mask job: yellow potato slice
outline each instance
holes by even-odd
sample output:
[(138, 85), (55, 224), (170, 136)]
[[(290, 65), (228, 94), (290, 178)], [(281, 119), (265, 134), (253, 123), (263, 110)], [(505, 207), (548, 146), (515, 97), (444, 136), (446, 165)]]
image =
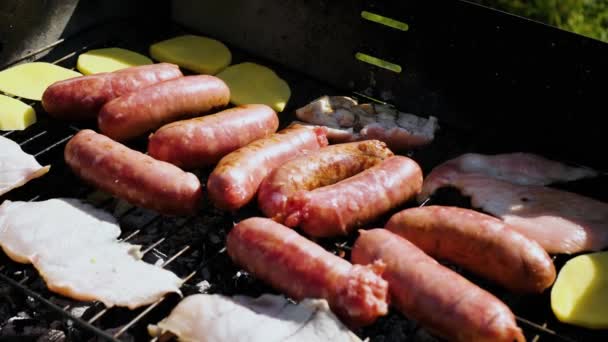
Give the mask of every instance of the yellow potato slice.
[(22, 130), (36, 122), (36, 114), (34, 108), (16, 99), (4, 95), (0, 95), (0, 130)]
[(230, 66), (216, 76), (224, 81), (230, 89), (231, 93), (231, 102), (236, 105), (251, 104), (265, 104), (271, 107), (278, 112), (283, 111), (290, 97), (291, 93), (289, 85), (272, 70), (264, 66), (253, 63), (248, 62)]
[(600, 252), (578, 256), (568, 261), (560, 271), (551, 292), (551, 306), (554, 313), (560, 321), (571, 324), (594, 329), (603, 329), (608, 328), (608, 252)]
[(79, 73), (53, 64), (42, 62), (34, 62), (32, 63), (26, 63), (15, 66), (0, 72), (0, 90), (6, 93), (17, 96), (33, 100), (41, 100), (42, 95), (48, 86), (57, 81), (58, 81), (83, 75)]
[(77, 69), (85, 75), (88, 75), (97, 73), (110, 72), (130, 67), (149, 64), (154, 62), (148, 57), (132, 51), (120, 48), (104, 48), (102, 49), (91, 50), (79, 55), (77, 63)]
[(150, 55), (156, 60), (163, 62), (167, 62), (176, 64), (184, 68), (198, 73), (214, 75), (223, 69), (231, 63), (231, 52), (224, 44), (216, 40), (200, 36), (190, 35), (184, 35), (156, 43), (150, 46)]

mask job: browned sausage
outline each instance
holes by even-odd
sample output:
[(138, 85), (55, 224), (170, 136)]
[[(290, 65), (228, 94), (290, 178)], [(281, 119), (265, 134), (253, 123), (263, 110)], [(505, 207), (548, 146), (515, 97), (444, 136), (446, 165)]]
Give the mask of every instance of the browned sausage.
[(269, 136), (277, 130), (279, 122), (278, 116), (270, 107), (260, 104), (252, 104), (229, 109), (219, 113), (198, 118), (173, 122), (162, 127), (149, 138), (148, 149), (149, 154), (156, 159), (166, 161), (185, 169), (192, 169), (217, 163), (223, 156), (255, 140)]
[(393, 156), (374, 166), (354, 176), (334, 184), (309, 191), (300, 191), (292, 197), (288, 203), (285, 224), (291, 227), (299, 226), (309, 235), (317, 237), (329, 237), (339, 235), (345, 235), (357, 227), (370, 222), (391, 210), (403, 204), (418, 194), (422, 185), (422, 171), (416, 162), (409, 158), (401, 156)]
[(98, 124), (100, 129), (104, 134), (117, 141), (124, 141), (144, 134), (149, 131), (156, 129), (169, 122), (195, 116), (227, 105), (230, 98), (230, 90), (221, 79), (207, 75), (198, 75), (196, 76), (187, 76), (158, 83), (117, 98), (105, 104), (101, 109), (98, 116)]
[(348, 143), (329, 146), (293, 159), (276, 168), (261, 184), (258, 195), (258, 205), (265, 215), (282, 224), (286, 215), (286, 206), (289, 199), (301, 190), (309, 191), (319, 187), (330, 185), (352, 176), (380, 163), (385, 159), (394, 155), (386, 146), (386, 144), (377, 140), (368, 140), (364, 141)]
[(325, 133), (325, 129), (320, 127), (310, 128), (302, 126), (292, 126), (269, 137), (255, 141), (225, 156), (220, 161), (209, 177), (207, 185), (210, 198), (218, 208), (234, 210), (247, 204), (255, 195), (263, 179), (274, 169), (290, 159), (306, 151), (315, 151), (328, 144)]
[(501, 342), (525, 341), (522, 331), (517, 327), (514, 316), (508, 307), (498, 299), (453, 271), (441, 265), (407, 240), (384, 229), (375, 229), (367, 231), (362, 231), (352, 250), (352, 263), (367, 265), (380, 260), (387, 264), (383, 276), (389, 283), (391, 302), (405, 315), (420, 322), (423, 326), (438, 335), (452, 341), (484, 341)]
[(86, 129), (79, 132), (69, 141), (65, 148), (64, 155), (66, 162), (76, 174), (86, 181), (105, 191), (136, 205), (170, 215), (193, 214), (198, 208), (202, 192), (200, 183), (197, 177), (193, 174), (185, 172), (171, 164), (156, 160), (151, 157), (127, 147), (91, 130)]
[(396, 214), (388, 221), (385, 228), (407, 239), (432, 257), (447, 260), (489, 279), (512, 291), (538, 293), (551, 286), (556, 276), (555, 268), (550, 257), (538, 243), (529, 239), (512, 229), (509, 225), (498, 219), (472, 210), (453, 207), (431, 206), (427, 207), (407, 209)]
[(233, 261), (257, 277), (296, 300), (307, 298), (322, 298), (327, 300), (333, 312), (348, 324), (355, 326), (371, 324), (377, 317), (387, 314), (388, 283), (380, 276), (383, 264), (377, 263), (369, 266), (353, 265), (286, 227), (269, 219), (263, 218), (249, 218), (237, 224), (227, 236), (227, 251)]
[(42, 97), (42, 106), (51, 116), (60, 119), (79, 120), (96, 118), (99, 111), (104, 104), (115, 98), (162, 81), (178, 78), (183, 76), (177, 65), (166, 63), (155, 64), (133, 67), (111, 72), (73, 78), (56, 82), (47, 88)]

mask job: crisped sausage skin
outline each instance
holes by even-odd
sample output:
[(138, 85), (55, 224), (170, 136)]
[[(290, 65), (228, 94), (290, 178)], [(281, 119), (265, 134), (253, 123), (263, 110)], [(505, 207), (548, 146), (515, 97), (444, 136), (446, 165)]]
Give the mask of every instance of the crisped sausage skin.
[(313, 152), (294, 158), (275, 169), (261, 184), (258, 195), (258, 205), (265, 215), (278, 222), (283, 222), (286, 215), (286, 207), (288, 200), (300, 190), (312, 190), (316, 188), (333, 184), (363, 171), (380, 163), (394, 154), (387, 148), (385, 143), (377, 140), (367, 140), (365, 141), (348, 143), (329, 146)]
[(225, 155), (251, 142), (268, 136), (277, 130), (279, 122), (276, 112), (266, 105), (256, 104), (250, 104), (228, 109), (215, 114), (171, 123), (162, 127), (149, 137), (148, 150), (149, 154), (156, 159), (166, 161), (185, 169), (191, 169), (215, 164)]
[(169, 122), (199, 115), (226, 106), (230, 98), (230, 91), (226, 84), (219, 78), (207, 75), (198, 75), (194, 76), (187, 76), (158, 83), (117, 98), (105, 104), (101, 109), (98, 116), (98, 124), (100, 129), (104, 134), (117, 141), (122, 141), (134, 138), (156, 129)]
[(432, 257), (450, 261), (491, 280), (512, 291), (526, 293), (540, 293), (551, 285), (555, 280), (556, 272), (551, 258), (539, 244), (523, 236), (501, 220), (472, 210), (453, 207), (429, 206), (407, 209), (393, 215), (387, 223), (385, 228), (407, 239)]
[(388, 284), (380, 275), (383, 266), (380, 262), (369, 266), (354, 265), (331, 253), (292, 230), (270, 219), (253, 217), (239, 222), (227, 236), (227, 251), (234, 262), (240, 265), (255, 276), (296, 300), (307, 298), (322, 298), (327, 300), (332, 310), (344, 321), (352, 326), (360, 326), (370, 324), (378, 317), (386, 314), (388, 309), (387, 299), (388, 293)]
[(380, 260), (387, 264), (383, 277), (389, 282), (391, 301), (403, 314), (418, 321), (429, 330), (451, 341), (509, 342), (526, 340), (521, 331), (517, 326), (514, 315), (507, 306), (491, 294), (480, 288), (453, 271), (443, 266), (405, 239), (384, 229), (375, 229), (367, 231), (362, 231), (353, 248), (351, 259), (353, 263), (366, 265)]
[(200, 182), (194, 174), (185, 172), (173, 165), (165, 162), (156, 160), (151, 157), (127, 147), (91, 130), (85, 129), (76, 134), (68, 143), (65, 148), (64, 155), (66, 162), (76, 174), (86, 181), (103, 190), (136, 205), (170, 215), (194, 214), (199, 206), (202, 193)]
[(315, 151), (328, 144), (324, 128), (320, 127), (311, 128), (295, 125), (280, 131), (266, 138), (257, 140), (223, 157), (209, 176), (207, 186), (210, 198), (216, 207), (223, 209), (234, 210), (242, 207), (254, 198), (262, 181), (272, 170), (289, 160), (306, 151)]
[(422, 185), (422, 172), (418, 164), (411, 159), (403, 156), (393, 156), (374, 166), (356, 175), (334, 184), (309, 191), (301, 190), (291, 198), (287, 205), (287, 216), (285, 220), (286, 225), (292, 227), (300, 226), (308, 235), (318, 237), (328, 237), (347, 234), (357, 227), (370, 222), (391, 210), (403, 204), (418, 194)]
[(49, 115), (57, 119), (83, 120), (96, 118), (99, 111), (104, 104), (118, 97), (160, 82), (184, 76), (177, 65), (165, 63), (139, 66), (123, 69), (113, 72), (97, 74), (73, 78), (56, 82), (46, 89), (42, 98), (42, 106)]

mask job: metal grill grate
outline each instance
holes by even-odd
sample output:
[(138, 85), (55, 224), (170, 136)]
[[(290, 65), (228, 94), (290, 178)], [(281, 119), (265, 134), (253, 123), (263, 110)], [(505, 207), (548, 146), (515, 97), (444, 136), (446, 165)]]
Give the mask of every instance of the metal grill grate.
[[(163, 259), (159, 267), (168, 267), (182, 277), (184, 284), (182, 288), (185, 295), (197, 292), (196, 283), (205, 280), (211, 284), (210, 292), (217, 292), (230, 295), (235, 293), (254, 295), (273, 291), (230, 263), (223, 246), (224, 236), (234, 221), (258, 213), (254, 207), (248, 207), (234, 214), (217, 211), (207, 202), (200, 215), (192, 218), (171, 218), (130, 206), (98, 192), (76, 179), (63, 161), (63, 149), (67, 141), (82, 128), (94, 128), (94, 122), (71, 124), (50, 120), (36, 101), (32, 103), (38, 114), (38, 122), (26, 130), (2, 132), (3, 136), (18, 142), (25, 152), (33, 154), (41, 164), (52, 164), (51, 172), (0, 198), (31, 201), (57, 197), (73, 197), (86, 199), (98, 207), (113, 211), (120, 222), (124, 236), (121, 240), (144, 245), (144, 260), (153, 262)], [(41, 281), (33, 267), (14, 264), (0, 252), (0, 281), (9, 284), (100, 339), (115, 341), (125, 337), (127, 332), (138, 338), (144, 338), (146, 324), (155, 323), (167, 314), (177, 302), (177, 296), (168, 296), (144, 308), (132, 311), (116, 308), (109, 309), (98, 303), (93, 303), (80, 318), (69, 312), (79, 302), (59, 299), (40, 285)], [(53, 49), (43, 60), (73, 69), (78, 53), (95, 47), (118, 46), (145, 53), (150, 43), (181, 33), (183, 29), (172, 24), (143, 27), (114, 23), (98, 27), (66, 40), (60, 40), (23, 58), (28, 59), (46, 50)], [(476, 281), (509, 304), (517, 315), (517, 321), (531, 341), (573, 341), (591, 338), (607, 338), (607, 335), (567, 327), (555, 321), (548, 309), (548, 295), (532, 299), (512, 296), (472, 276)], [(415, 153), (415, 158), (427, 172), (434, 165), (458, 154), (475, 150), (475, 137), (460, 130), (444, 125), (436, 141), (429, 149)], [(234, 64), (244, 60), (251, 60), (270, 65), (286, 79), (292, 88), (293, 96), (285, 114), (321, 95), (344, 93), (295, 72), (232, 49), (234, 53)], [(401, 329), (414, 336), (421, 329), (394, 312), (375, 324), (359, 332), (361, 336), (374, 338), (380, 336), (386, 341), (399, 339), (400, 335), (390, 330)], [(347, 255), (353, 238), (321, 241), (322, 245), (334, 253)], [(143, 151), (146, 142), (142, 140), (133, 142), (132, 147)], [(200, 170), (199, 175), (204, 181), (209, 170)], [(282, 126), (286, 125), (290, 117), (282, 117)], [(435, 198), (422, 204), (435, 202)]]

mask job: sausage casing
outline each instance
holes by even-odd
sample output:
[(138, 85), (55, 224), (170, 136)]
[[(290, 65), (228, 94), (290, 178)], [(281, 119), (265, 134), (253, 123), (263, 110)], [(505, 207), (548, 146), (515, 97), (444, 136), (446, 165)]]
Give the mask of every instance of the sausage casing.
[(285, 162), (306, 151), (315, 151), (328, 144), (324, 128), (320, 127), (291, 126), (266, 138), (257, 140), (223, 157), (210, 175), (207, 184), (209, 195), (213, 203), (220, 208), (234, 210), (243, 206), (253, 199), (261, 183), (270, 172)]
[(49, 115), (56, 118), (73, 120), (94, 119), (103, 105), (113, 99), (159, 82), (174, 79), (183, 76), (177, 65), (166, 63), (160, 63), (149, 65), (139, 66), (123, 69), (113, 72), (97, 74), (73, 78), (57, 82), (48, 87), (45, 91), (42, 98), (42, 106)]
[(507, 306), (491, 294), (480, 288), (453, 271), (441, 265), (414, 245), (405, 239), (384, 229), (363, 230), (353, 246), (351, 259), (353, 263), (366, 265), (381, 260), (387, 266), (382, 276), (389, 282), (391, 303), (407, 316), (416, 320), (431, 331), (449, 340), (456, 341), (525, 341), (522, 331), (517, 327), (514, 315)]
[(417, 195), (422, 186), (422, 172), (418, 164), (410, 158), (399, 156), (393, 156), (374, 166), (356, 175), (334, 184), (309, 191), (299, 191), (288, 203), (285, 224), (291, 227), (299, 226), (309, 235), (317, 237), (328, 237), (347, 234), (357, 227), (370, 222), (393, 209), (403, 204)]
[(454, 207), (429, 206), (407, 209), (393, 215), (387, 223), (385, 228), (407, 239), (432, 257), (452, 262), (491, 280), (512, 291), (527, 293), (540, 293), (554, 282), (556, 275), (555, 268), (550, 257), (538, 243), (523, 236), (501, 220), (472, 210)]
[(215, 114), (171, 123), (162, 127), (149, 137), (148, 150), (149, 154), (156, 159), (166, 161), (185, 169), (192, 169), (215, 164), (225, 155), (251, 142), (268, 136), (277, 130), (279, 122), (276, 112), (266, 105), (258, 104), (251, 104), (228, 109)]
[(286, 214), (288, 200), (301, 190), (309, 191), (319, 187), (330, 185), (352, 176), (378, 164), (393, 154), (384, 143), (377, 140), (368, 140), (364, 141), (340, 144), (325, 147), (315, 152), (308, 153), (290, 160), (275, 169), (261, 184), (258, 194), (258, 205), (265, 215), (280, 223), (284, 221)]
[(173, 165), (153, 158), (125, 146), (91, 130), (85, 129), (76, 134), (67, 144), (64, 151), (65, 161), (78, 176), (102, 190), (121, 198), (135, 205), (154, 210), (164, 214), (174, 215), (193, 214), (198, 207), (202, 193), (200, 181), (194, 174), (185, 172)]
[(388, 284), (380, 275), (383, 264), (377, 263), (369, 266), (353, 265), (347, 261), (331, 253), (287, 227), (266, 218), (249, 218), (238, 223), (227, 236), (227, 251), (234, 262), (240, 265), (255, 276), (296, 300), (307, 298), (322, 298), (327, 300), (333, 312), (348, 324), (355, 326), (370, 324), (378, 317), (386, 314), (388, 309), (387, 299), (388, 293)]
[(98, 116), (98, 122), (99, 128), (104, 134), (117, 141), (124, 141), (144, 134), (149, 131), (156, 129), (169, 122), (199, 115), (227, 105), (230, 98), (230, 91), (224, 82), (217, 77), (206, 75), (195, 75), (182, 77), (158, 83), (117, 98), (105, 104), (101, 109)]

